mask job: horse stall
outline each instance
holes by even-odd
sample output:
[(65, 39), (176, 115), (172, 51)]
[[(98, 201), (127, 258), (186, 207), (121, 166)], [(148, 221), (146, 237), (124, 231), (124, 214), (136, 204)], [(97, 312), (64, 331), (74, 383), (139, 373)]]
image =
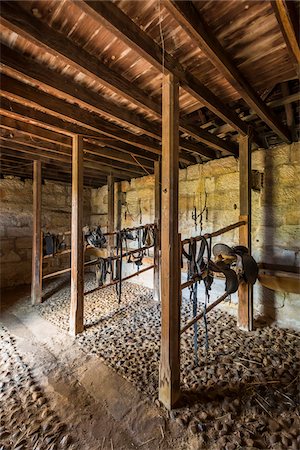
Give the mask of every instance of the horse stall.
[(0, 199), (1, 205), (0, 450), (56, 450), (61, 449), (142, 450), (298, 449), (300, 445), (299, 374), (300, 305), (299, 214), (300, 197), (299, 82), (298, 2), (290, 1), (158, 1), (10, 0), (1, 2), (1, 114)]

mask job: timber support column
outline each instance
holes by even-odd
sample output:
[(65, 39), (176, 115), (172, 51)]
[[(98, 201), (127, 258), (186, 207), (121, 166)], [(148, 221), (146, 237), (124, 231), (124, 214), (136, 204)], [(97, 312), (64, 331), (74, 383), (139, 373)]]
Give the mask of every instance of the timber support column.
[[(115, 195), (114, 182), (114, 178), (111, 174), (107, 177), (108, 189), (108, 225), (107, 229), (108, 233), (113, 233), (115, 230), (115, 208), (114, 201)], [(113, 255), (115, 243), (115, 239), (114, 235), (109, 235), (108, 240), (108, 255), (111, 256)], [(110, 282), (113, 281), (113, 275), (111, 272), (110, 277)]]
[(83, 240), (83, 233), (82, 229), (83, 223), (83, 138), (75, 134), (72, 139), (72, 204), (71, 227), (71, 296), (70, 319), (70, 326), (69, 328), (70, 334), (74, 336), (84, 330), (83, 311), (84, 289), (84, 263)]
[(155, 161), (154, 164), (155, 188), (155, 217), (154, 221), (156, 226), (156, 239), (154, 251), (154, 263), (153, 286), (153, 296), (154, 300), (159, 301), (161, 297), (160, 292), (160, 264), (161, 234), (161, 165), (160, 161)]
[[(251, 255), (251, 140), (249, 136), (243, 136), (239, 142), (239, 163), (240, 185), (240, 219), (248, 222), (239, 229), (240, 237), (239, 241), (240, 245), (247, 246)], [(242, 282), (239, 287), (238, 292), (238, 327), (246, 331), (251, 331), (253, 328), (253, 290), (252, 286), (244, 282)]]
[(32, 257), (32, 279), (31, 292), (32, 306), (42, 302), (42, 242), (41, 219), (42, 183), (41, 174), (42, 172), (41, 161), (33, 161), (33, 234)]
[(166, 408), (171, 409), (175, 406), (180, 396), (180, 305), (179, 301), (180, 295), (180, 272), (179, 249), (178, 220), (178, 204), (179, 152), (179, 87), (178, 80), (171, 74), (165, 74), (163, 78), (162, 109), (162, 204), (161, 231), (161, 342), (159, 384), (159, 398)]

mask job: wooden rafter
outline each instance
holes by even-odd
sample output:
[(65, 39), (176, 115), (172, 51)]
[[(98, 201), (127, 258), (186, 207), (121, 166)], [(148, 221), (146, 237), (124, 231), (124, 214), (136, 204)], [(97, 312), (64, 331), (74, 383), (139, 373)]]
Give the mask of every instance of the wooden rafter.
[[(64, 59), (71, 58), (65, 62), (74, 65), (84, 73), (91, 75), (95, 78), (101, 71), (96, 71), (96, 63), (94, 59), (102, 66), (97, 59), (83, 52), (78, 58), (77, 56), (82, 50), (67, 39), (62, 40), (57, 32), (28, 14), (19, 7), (18, 12), (13, 13), (11, 4), (8, 5), (4, 4), (1, 13), (4, 18), (1, 19), (4, 25), (15, 32), (38, 45), (42, 45), (49, 52)], [(234, 144), (220, 139), (205, 130), (198, 129), (181, 120), (180, 125), (181, 130), (191, 135), (201, 142), (217, 150), (225, 150), (237, 154), (237, 149)], [(240, 130), (240, 128), (233, 124), (233, 120), (226, 119), (232, 116), (243, 126), (237, 115), (227, 107), (191, 74), (185, 74), (186, 79), (193, 87), (194, 96), (205, 103), (199, 93), (201, 91), (203, 95), (210, 99), (211, 104), (216, 104), (215, 109), (217, 108), (224, 119)], [(111, 84), (108, 87), (118, 93), (120, 88), (116, 89), (114, 85), (115, 80), (119, 85), (119, 80), (123, 80), (121, 76), (112, 72), (111, 77), (107, 77)], [(132, 93), (131, 84), (126, 80), (127, 85), (122, 87), (123, 91), (123, 95), (127, 96)], [(135, 119), (133, 125), (138, 125), (144, 127), (149, 134), (149, 126), (141, 119), (139, 125)], [(161, 105), (156, 104), (155, 108), (151, 111), (156, 113), (157, 117), (161, 117)], [(66, 88), (66, 93), (72, 91), (72, 82), (69, 88), (61, 81), (58, 89)], [(45, 80), (39, 70), (32, 69), (34, 77)], [(108, 103), (104, 101), (106, 110), (110, 114), (112, 114), (113, 107), (109, 108)], [(83, 95), (85, 103), (88, 99), (90, 105), (95, 103), (90, 101), (90, 96)], [(130, 114), (124, 114), (123, 121), (130, 121)], [(154, 132), (161, 134), (160, 127), (153, 126)], [(216, 155), (213, 153), (203, 155), (213, 159)], [(93, 63), (93, 72), (86, 69)], [(120, 118), (123, 113), (121, 109), (116, 115)], [(41, 33), (41, 26), (45, 28), (43, 33)], [(182, 147), (184, 143), (181, 139), (180, 146)], [(144, 95), (149, 101), (149, 96)], [(107, 72), (112, 69), (106, 68)], [(67, 51), (63, 46), (65, 43)], [(140, 98), (137, 103), (140, 105)], [(197, 153), (202, 153), (199, 149)], [(16, 68), (17, 63), (13, 64)], [(223, 109), (226, 113), (222, 113)]]
[[(190, 72), (186, 71), (171, 55), (163, 51), (161, 47), (155, 42), (120, 9), (110, 1), (86, 1), (80, 3), (81, 8), (88, 14), (92, 15), (95, 19), (99, 21), (107, 28), (119, 37), (144, 58), (161, 71), (164, 67), (169, 72), (177, 76), (182, 87), (194, 97), (226, 122), (231, 124), (233, 128), (246, 135), (247, 129), (244, 123), (240, 120), (238, 116)], [(180, 128), (186, 128), (188, 125), (180, 120)]]
[[(72, 122), (70, 118), (65, 117), (61, 118), (51, 110), (43, 111), (37, 107), (39, 106), (34, 104), (30, 105), (24, 105), (24, 101), (18, 98), (12, 96), (8, 98), (3, 96), (1, 99), (1, 106), (0, 113), (7, 115), (10, 117), (17, 118), (17, 120), (22, 120), (38, 126), (44, 126), (60, 133), (64, 132), (69, 135), (78, 134), (90, 137), (92, 139), (103, 139), (103, 134), (102, 129), (100, 132), (95, 128), (90, 127), (77, 123)], [(182, 153), (180, 157), (180, 161), (187, 164), (195, 162), (195, 160), (193, 156), (187, 153)], [(161, 152), (159, 146), (155, 147), (154, 143), (151, 143), (151, 152), (160, 156)], [(141, 148), (145, 147), (145, 142), (141, 142), (139, 138), (139, 143), (135, 142), (134, 145)], [(149, 142), (147, 141), (146, 147), (149, 148)]]
[(229, 55), (214, 35), (202, 17), (194, 6), (191, 1), (164, 0), (164, 5), (191, 38), (200, 48), (213, 63), (216, 67), (238, 92), (241, 96), (256, 112), (281, 139), (290, 144), (291, 139), (289, 131), (278, 119), (271, 110), (270, 110), (251, 86), (242, 73), (236, 66)]
[(288, 50), (290, 55), (291, 60), (297, 72), (298, 76), (300, 76), (300, 59), (299, 36), (299, 17), (295, 6), (293, 1), (277, 0), (272, 0), (272, 4), (276, 17), (282, 33)]

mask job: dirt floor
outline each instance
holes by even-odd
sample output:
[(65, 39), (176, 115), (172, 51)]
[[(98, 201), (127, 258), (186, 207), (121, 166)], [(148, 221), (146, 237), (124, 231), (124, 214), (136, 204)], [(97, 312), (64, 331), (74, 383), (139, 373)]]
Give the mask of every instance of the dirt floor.
[[(234, 317), (217, 310), (211, 312), (208, 319), (209, 349), (204, 350), (205, 336), (203, 324), (199, 325), (199, 366), (194, 365), (192, 329), (183, 336), (181, 344), (182, 382), (183, 397), (178, 409), (168, 414), (159, 404), (157, 396), (159, 349), (160, 307), (152, 298), (151, 290), (124, 282), (122, 302), (119, 308), (114, 288), (110, 288), (85, 296), (85, 332), (74, 339), (67, 334), (70, 291), (68, 280), (62, 279), (48, 284), (44, 294), (45, 301), (40, 307), (31, 308), (28, 288), (9, 289), (2, 294), (0, 329), (0, 400), (1, 404), (0, 433), (0, 449), (100, 449), (107, 450), (152, 449), (217, 449), (300, 449), (299, 372), (300, 333), (257, 324), (255, 332), (247, 333), (237, 330)], [(190, 303), (184, 299), (182, 311), (183, 321), (187, 319), (191, 311)], [(93, 288), (93, 279), (88, 275), (85, 289)]]

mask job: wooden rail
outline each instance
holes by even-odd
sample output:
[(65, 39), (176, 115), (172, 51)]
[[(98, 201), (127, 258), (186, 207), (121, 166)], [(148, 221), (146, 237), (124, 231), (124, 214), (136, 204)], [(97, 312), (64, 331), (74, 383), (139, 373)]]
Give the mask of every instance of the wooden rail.
[[(188, 329), (195, 323), (200, 320), (203, 316), (204, 315), (204, 311), (203, 311), (200, 313), (191, 320), (181, 329), (180, 334), (182, 334)], [(215, 301), (209, 305), (206, 309), (206, 313), (207, 313), (220, 303), (226, 299), (229, 294), (226, 291), (224, 294)]]
[(236, 228), (238, 228), (244, 225), (246, 225), (247, 222), (243, 220), (240, 221), (235, 223), (227, 226), (221, 229), (211, 233), (205, 233), (205, 234), (201, 236), (201, 235), (194, 237), (188, 238), (181, 241), (182, 246), (183, 245), (188, 244), (191, 240), (196, 241), (202, 240), (201, 239), (202, 237), (206, 238), (206, 239), (218, 236), (232, 230)]
[[(141, 274), (155, 267), (154, 263), (153, 265), (149, 266), (123, 278), (122, 277), (122, 282), (132, 278)], [(119, 280), (115, 280), (111, 282), (93, 289), (84, 293), (86, 294), (84, 295), (92, 293), (107, 287), (118, 284), (121, 281)]]

